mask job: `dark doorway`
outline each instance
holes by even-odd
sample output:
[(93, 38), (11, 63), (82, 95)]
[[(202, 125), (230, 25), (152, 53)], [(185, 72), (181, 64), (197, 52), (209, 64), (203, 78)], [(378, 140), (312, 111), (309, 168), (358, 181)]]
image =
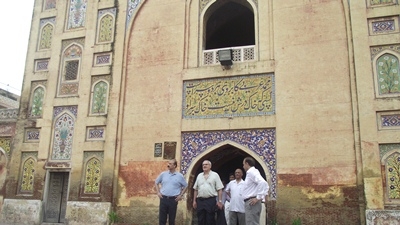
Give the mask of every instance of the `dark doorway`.
[(46, 201), (45, 208), (44, 222), (59, 223), (65, 223), (65, 217), (67, 201), (68, 187), (69, 176), (69, 172), (50, 172), (49, 186), (48, 189)]
[[(192, 210), (192, 219), (193, 217), (192, 225), (197, 225), (197, 218), (196, 213), (192, 206), (193, 198), (193, 186), (196, 178), (198, 174), (202, 172), (202, 162), (205, 160), (210, 160), (212, 164), (211, 170), (218, 173), (222, 181), (223, 180), (229, 181), (229, 174), (234, 172), (236, 168), (241, 168), (244, 174), (243, 179), (245, 179), (245, 172), (243, 168), (243, 162), (244, 158), (250, 156), (249, 154), (238, 148), (228, 144), (216, 149), (202, 157), (194, 166), (190, 174), (189, 178), (187, 196), (187, 204), (188, 210)], [(266, 178), (265, 172), (258, 161), (256, 160), (256, 167), (260, 172), (264, 179)]]
[(255, 45), (255, 31), (254, 14), (251, 7), (247, 1), (237, 1), (241, 3), (231, 1), (224, 3), (214, 3), (209, 10), (211, 14), (205, 22), (206, 32), (206, 40), (205, 49), (216, 49), (220, 48), (240, 46)]

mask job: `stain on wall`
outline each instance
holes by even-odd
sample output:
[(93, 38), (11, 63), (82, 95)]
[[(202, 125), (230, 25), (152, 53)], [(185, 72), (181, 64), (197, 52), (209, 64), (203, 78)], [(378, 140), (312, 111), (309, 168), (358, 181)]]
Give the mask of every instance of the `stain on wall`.
[(125, 196), (128, 198), (135, 197), (146, 196), (150, 194), (156, 194), (154, 186), (155, 180), (159, 174), (163, 171), (167, 170), (167, 161), (149, 162), (134, 162), (130, 161), (126, 166), (120, 166), (119, 177), (121, 179), (124, 181), (124, 184), (119, 184), (125, 186), (121, 188), (125, 190)]

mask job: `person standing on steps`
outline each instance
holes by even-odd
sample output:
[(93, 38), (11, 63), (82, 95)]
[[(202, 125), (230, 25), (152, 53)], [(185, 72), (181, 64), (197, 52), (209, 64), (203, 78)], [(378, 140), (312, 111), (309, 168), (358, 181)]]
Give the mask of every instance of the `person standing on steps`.
[(193, 198), (193, 208), (197, 210), (198, 225), (216, 225), (215, 216), (215, 210), (217, 206), (220, 211), (223, 207), (222, 200), (222, 193), (223, 185), (218, 173), (211, 170), (212, 165), (209, 160), (204, 160), (202, 164), (203, 172), (198, 175), (196, 179), (195, 183), (193, 187), (194, 191)]
[(178, 202), (183, 199), (183, 195), (185, 194), (188, 185), (182, 174), (176, 170), (177, 166), (177, 159), (173, 159), (168, 161), (168, 170), (163, 172), (159, 175), (155, 181), (155, 186), (157, 194), (160, 199), (159, 212), (159, 225), (166, 225), (167, 218), (168, 216), (168, 225), (175, 225), (175, 221)]
[(246, 225), (260, 225), (260, 215), (262, 208), (262, 201), (268, 193), (269, 188), (268, 184), (265, 179), (261, 176), (260, 172), (255, 167), (255, 160), (250, 157), (246, 157), (243, 161), (243, 167), (246, 171), (246, 175), (243, 192), (242, 193), (245, 205), (245, 217)]

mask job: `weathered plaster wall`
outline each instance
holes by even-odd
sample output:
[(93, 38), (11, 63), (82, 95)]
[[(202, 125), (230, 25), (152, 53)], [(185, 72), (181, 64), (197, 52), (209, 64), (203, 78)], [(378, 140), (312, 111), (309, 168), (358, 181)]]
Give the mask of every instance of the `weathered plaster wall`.
[(337, 0), (323, 1), (274, 1), (274, 39), (276, 66), (277, 137), (278, 195), (276, 206), (278, 223), (286, 224), (299, 216), (305, 224), (321, 224), (327, 221), (331, 224), (341, 224), (345, 223), (356, 224), (360, 223), (356, 166), (350, 75), (350, 62), (348, 45), (346, 13), (342, 1)]
[[(127, 206), (132, 199), (140, 199), (153, 191), (152, 186), (153, 180), (159, 171), (153, 166), (146, 171), (142, 161), (153, 160), (153, 144), (157, 142), (170, 141), (179, 138), (179, 129), (178, 124), (182, 123), (182, 130), (197, 130), (240, 129), (261, 125), (257, 119), (262, 118), (266, 126), (277, 127), (278, 192), (274, 210), (280, 215), (297, 215), (301, 212), (311, 211), (305, 222), (317, 224), (325, 219), (338, 224), (343, 220), (359, 222), (358, 189), (356, 182), (356, 171), (350, 78), (349, 53), (347, 42), (347, 23), (342, 1), (304, 2), (293, 1), (273, 2), (273, 23), (260, 22), (260, 32), (266, 34), (264, 28), (275, 27), (272, 31), (273, 45), (270, 45), (265, 36), (259, 36), (263, 52), (261, 62), (234, 65), (231, 70), (223, 71), (220, 67), (196, 68), (184, 70), (183, 79), (198, 79), (254, 73), (274, 73), (275, 79), (276, 115), (250, 118), (234, 118), (229, 121), (223, 118), (180, 121), (181, 86), (182, 82), (180, 57), (183, 53), (179, 47), (187, 45), (189, 66), (195, 66), (198, 59), (197, 47), (200, 42), (194, 37), (201, 32), (201, 22), (195, 22), (200, 10), (196, 8), (197, 2), (191, 2), (187, 16), (190, 22), (187, 35), (189, 41), (185, 44), (180, 35), (183, 25), (179, 19), (169, 18), (162, 9), (167, 7), (169, 12), (179, 18), (183, 13), (183, 7), (175, 1), (166, 5), (156, 1), (148, 1), (141, 5), (134, 20), (130, 36), (128, 50), (122, 137), (120, 179), (119, 201)], [(269, 18), (269, 5), (261, 2), (258, 6), (260, 18)], [(127, 183), (129, 176), (135, 180), (141, 180), (139, 186), (131, 190)], [(279, 220), (289, 221), (293, 218), (278, 216)], [(275, 62), (270, 64), (268, 56), (274, 56)], [(270, 46), (274, 46), (274, 54), (269, 53)], [(341, 220), (334, 215), (346, 215)], [(138, 171), (138, 166), (146, 172)], [(305, 176), (308, 182), (302, 182)]]
[(32, 225), (37, 225), (41, 224), (42, 214), (40, 213), (42, 209), (42, 202), (39, 200), (24, 200), (4, 199), (2, 213), (2, 219), (1, 217), (2, 222), (15, 224)]
[(83, 202), (69, 201), (67, 205), (66, 218), (68, 218), (66, 222), (69, 225), (78, 225), (90, 223), (91, 224), (105, 225), (108, 224), (108, 214), (111, 210), (111, 203), (105, 203)]

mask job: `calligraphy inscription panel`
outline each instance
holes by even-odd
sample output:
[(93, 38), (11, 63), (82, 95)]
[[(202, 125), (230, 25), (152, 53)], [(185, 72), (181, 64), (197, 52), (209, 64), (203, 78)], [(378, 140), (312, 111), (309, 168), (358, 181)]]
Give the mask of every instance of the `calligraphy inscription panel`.
[(251, 116), (273, 114), (275, 113), (274, 92), (274, 79), (273, 74), (266, 74), (262, 75), (240, 76), (236, 77), (198, 80), (185, 81), (183, 91), (183, 118), (203, 118), (224, 117)]

